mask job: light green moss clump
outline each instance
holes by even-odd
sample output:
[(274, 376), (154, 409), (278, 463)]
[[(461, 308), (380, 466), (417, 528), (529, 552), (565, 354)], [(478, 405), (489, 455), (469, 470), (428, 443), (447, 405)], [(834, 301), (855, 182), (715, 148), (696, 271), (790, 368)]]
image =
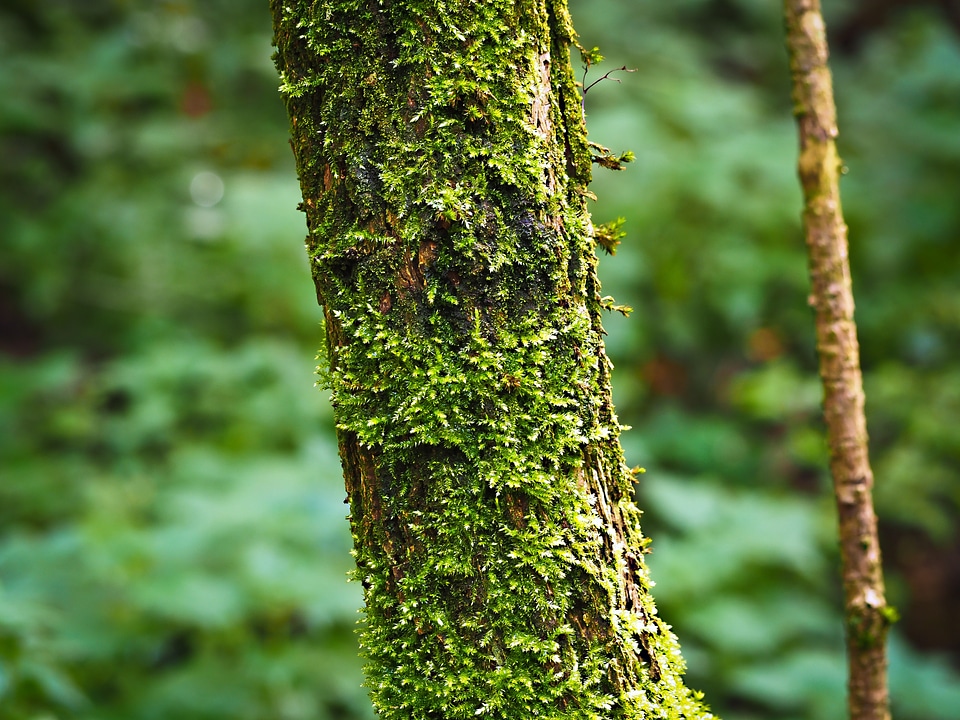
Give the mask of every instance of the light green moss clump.
[(593, 232), (584, 201), (590, 176), (590, 154), (568, 52), (573, 36), (564, 2), (485, 0), (478, 2), (344, 0), (319, 2), (273, 0), (277, 54), (309, 227), (308, 248), (327, 325), (330, 368), (323, 370), (332, 393), (351, 508), (358, 578), (365, 588), (366, 609), (360, 636), (371, 696), (382, 718), (710, 718), (695, 695), (682, 685), (680, 651), (650, 597), (631, 479), (619, 446), (620, 427), (610, 403), (609, 364), (603, 349)]

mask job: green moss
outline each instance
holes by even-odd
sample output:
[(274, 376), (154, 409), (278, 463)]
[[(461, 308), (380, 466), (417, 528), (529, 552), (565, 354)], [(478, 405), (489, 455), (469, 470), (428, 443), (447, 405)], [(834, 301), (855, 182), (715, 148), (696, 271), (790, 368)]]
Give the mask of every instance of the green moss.
[(610, 302), (600, 297), (590, 220), (585, 205), (592, 160), (568, 53), (573, 34), (564, 1), (383, 2), (273, 2), (282, 92), (287, 103), (309, 231), (308, 248), (327, 321), (331, 389), (350, 499), (357, 568), (367, 599), (361, 638), (373, 704), (383, 718), (570, 718), (711, 717), (679, 679), (683, 667), (674, 637), (658, 618), (651, 598), (631, 481), (617, 440), (621, 429), (612, 407), (599, 313)]
[(858, 649), (866, 650), (883, 646), (885, 642), (890, 626), (899, 620), (899, 612), (893, 607), (886, 604), (881, 607), (861, 607), (847, 610), (847, 630), (848, 642), (853, 643)]

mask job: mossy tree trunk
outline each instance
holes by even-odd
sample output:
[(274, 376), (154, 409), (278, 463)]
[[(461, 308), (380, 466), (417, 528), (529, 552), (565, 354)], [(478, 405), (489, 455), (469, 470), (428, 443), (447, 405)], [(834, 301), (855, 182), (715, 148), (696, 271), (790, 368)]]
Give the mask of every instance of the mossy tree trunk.
[(307, 246), (326, 322), (332, 395), (351, 514), (357, 569), (367, 602), (360, 636), (371, 697), (382, 718), (710, 718), (697, 696), (682, 684), (680, 650), (650, 596), (630, 471), (624, 463), (610, 392), (610, 365), (604, 352), (592, 225), (585, 205), (591, 160), (569, 54), (573, 33), (564, 0), (272, 0), (277, 55), (309, 232)]
[(820, 370), (824, 391), (824, 411), (838, 513), (847, 631), (849, 709), (851, 720), (889, 720), (885, 636), (894, 613), (886, 603), (876, 520), (872, 500), (873, 476), (869, 461), (862, 382), (848, 254), (847, 229), (842, 215), (838, 180), (840, 161), (835, 141), (838, 134), (825, 28), (818, 0), (785, 0), (787, 39), (793, 82), (793, 95), (800, 139), (799, 173), (805, 201), (804, 220), (812, 286), (811, 303), (814, 307)]

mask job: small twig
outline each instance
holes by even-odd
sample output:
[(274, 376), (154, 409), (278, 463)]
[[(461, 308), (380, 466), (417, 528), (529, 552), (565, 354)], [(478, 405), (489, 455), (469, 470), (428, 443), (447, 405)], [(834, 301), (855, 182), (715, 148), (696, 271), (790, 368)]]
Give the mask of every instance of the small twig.
[[(630, 69), (625, 65), (621, 67), (613, 69), (609, 71), (589, 85), (584, 85), (583, 90), (584, 99), (589, 90), (602, 81), (609, 79), (621, 84), (621, 78), (611, 77), (612, 73), (623, 71), (624, 72), (636, 72), (637, 68)], [(585, 69), (583, 79), (583, 83), (585, 83), (588, 65)]]
[(616, 72), (636, 72), (637, 68), (631, 69), (624, 65), (618, 68), (612, 69), (596, 80), (588, 85), (586, 83), (588, 73), (591, 66), (603, 61), (604, 57), (600, 54), (598, 46), (588, 50), (579, 43), (575, 41), (576, 46), (580, 52), (583, 65), (583, 75), (580, 84), (582, 91), (582, 100), (581, 105), (584, 110), (586, 95), (588, 91), (599, 83), (605, 80), (613, 80), (620, 84), (621, 80), (611, 76)]

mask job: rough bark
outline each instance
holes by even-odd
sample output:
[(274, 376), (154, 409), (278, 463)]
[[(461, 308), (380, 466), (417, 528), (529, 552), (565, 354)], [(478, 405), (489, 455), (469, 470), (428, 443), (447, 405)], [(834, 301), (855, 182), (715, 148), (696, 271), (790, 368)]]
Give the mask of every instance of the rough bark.
[(893, 612), (886, 603), (876, 522), (872, 501), (873, 476), (869, 461), (863, 393), (848, 254), (847, 229), (842, 216), (838, 181), (840, 162), (835, 140), (838, 134), (824, 23), (818, 0), (785, 0), (788, 49), (793, 80), (794, 108), (800, 135), (799, 175), (805, 199), (804, 220), (812, 286), (810, 301), (814, 309), (821, 378), (824, 390), (824, 411), (839, 520), (849, 671), (849, 709), (852, 720), (885, 720), (889, 718), (885, 640)]
[(326, 320), (331, 388), (350, 509), (357, 567), (366, 605), (360, 633), (370, 694), (382, 718), (710, 718), (696, 694), (684, 687), (678, 645), (653, 605), (630, 473), (624, 462), (609, 387), (610, 364), (604, 352), (592, 228), (585, 204), (591, 159), (569, 56), (573, 33), (564, 0), (324, 0), (271, 0), (277, 55), (309, 231), (307, 247)]

